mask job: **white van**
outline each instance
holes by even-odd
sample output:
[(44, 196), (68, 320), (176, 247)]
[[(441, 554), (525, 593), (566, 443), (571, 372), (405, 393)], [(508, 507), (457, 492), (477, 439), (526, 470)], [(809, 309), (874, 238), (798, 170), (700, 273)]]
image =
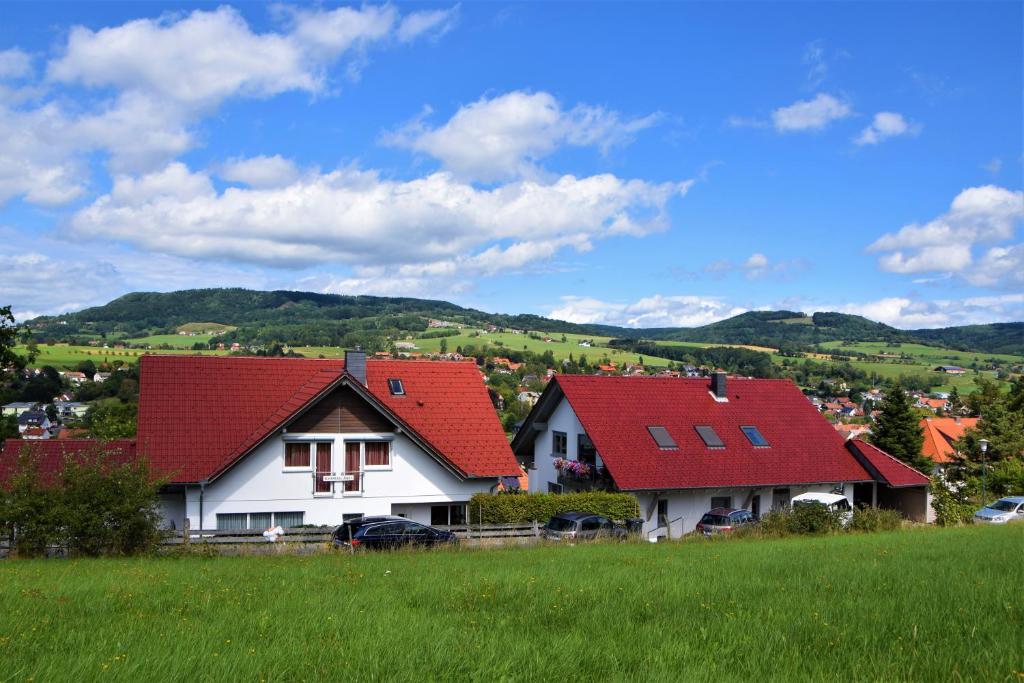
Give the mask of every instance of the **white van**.
[(831, 493), (821, 493), (809, 492), (793, 497), (791, 502), (794, 507), (802, 505), (822, 505), (831, 511), (839, 513), (842, 523), (844, 527), (848, 525), (852, 519), (853, 511), (848, 499), (843, 495)]

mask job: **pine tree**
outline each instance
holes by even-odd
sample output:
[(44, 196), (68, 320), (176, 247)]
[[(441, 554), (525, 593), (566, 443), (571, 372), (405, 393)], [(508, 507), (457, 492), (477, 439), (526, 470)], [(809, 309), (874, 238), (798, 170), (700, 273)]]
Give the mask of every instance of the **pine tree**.
[(922, 455), (923, 436), (919, 418), (912, 409), (908, 396), (899, 386), (888, 391), (881, 407), (881, 412), (872, 431), (872, 443), (893, 456), (918, 469), (926, 472), (931, 469), (931, 462)]

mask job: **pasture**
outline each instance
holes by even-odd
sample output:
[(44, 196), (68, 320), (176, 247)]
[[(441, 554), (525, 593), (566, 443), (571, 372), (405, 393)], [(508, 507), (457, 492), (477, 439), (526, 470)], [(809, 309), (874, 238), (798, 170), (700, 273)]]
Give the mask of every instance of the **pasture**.
[[(59, 370), (73, 370), (81, 361), (90, 360), (97, 364), (119, 360), (129, 363), (137, 363), (141, 356), (149, 353), (162, 354), (184, 353), (208, 355), (226, 355), (225, 351), (210, 351), (198, 352), (180, 349), (164, 350), (120, 349), (89, 346), (74, 346), (66, 344), (39, 344), (38, 349), (38, 356), (33, 365), (37, 367), (49, 365)], [(19, 355), (27, 352), (25, 346), (18, 346), (15, 350)]]
[(310, 556), (166, 557), (139, 559), (0, 561), (0, 681), (185, 680), (710, 680), (1018, 680), (1024, 670), (1024, 564), (1016, 560), (1024, 543), (1024, 525), (1005, 527), (907, 530), (880, 534), (648, 544), (635, 543), (348, 555), (332, 552)]
[[(539, 354), (551, 351), (556, 360), (566, 359), (570, 354), (577, 359), (584, 354), (592, 365), (606, 357), (618, 365), (639, 362), (640, 355), (606, 347), (610, 337), (587, 335), (552, 333), (548, 335), (552, 341), (546, 342), (541, 339), (534, 339), (526, 334), (503, 333), (480, 330), (465, 329), (457, 336), (446, 337), (448, 351), (453, 352), (460, 346), (472, 345), (479, 349), (486, 345), (499, 350), (503, 348), (521, 351), (527, 350)], [(417, 351), (427, 353), (439, 351), (441, 338), (417, 338), (410, 340), (418, 347)], [(643, 355), (644, 364), (660, 366), (667, 366), (670, 361), (664, 358)], [(592, 342), (593, 347), (583, 347), (578, 344), (585, 340)], [(537, 333), (543, 337), (546, 333)]]

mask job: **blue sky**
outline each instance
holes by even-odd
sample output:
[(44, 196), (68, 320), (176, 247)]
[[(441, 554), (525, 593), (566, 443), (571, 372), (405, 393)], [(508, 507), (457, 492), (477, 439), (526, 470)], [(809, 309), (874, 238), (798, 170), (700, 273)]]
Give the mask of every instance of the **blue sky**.
[(95, 305), (129, 291), (238, 286), (441, 298), (489, 311), (538, 313), (575, 321), (642, 326), (699, 325), (750, 309), (842, 310), (908, 328), (1024, 319), (1022, 7), (1020, 3), (766, 3), (262, 5), (108, 4), (4, 4), (0, 26), (0, 304), (11, 303), (22, 318)]

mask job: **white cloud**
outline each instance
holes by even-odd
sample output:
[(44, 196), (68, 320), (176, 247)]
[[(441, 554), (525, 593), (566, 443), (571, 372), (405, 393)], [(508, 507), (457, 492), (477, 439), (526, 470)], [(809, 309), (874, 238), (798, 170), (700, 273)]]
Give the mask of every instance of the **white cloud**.
[(981, 166), (981, 167), (994, 177), (999, 175), (1003, 167), (1003, 163), (1001, 159), (997, 157), (995, 157)]
[(819, 39), (808, 43), (805, 47), (802, 60), (804, 64), (808, 66), (807, 81), (811, 88), (815, 88), (821, 84), (828, 76), (829, 65), (825, 57), (825, 51), (823, 41)]
[(764, 253), (756, 252), (740, 263), (725, 259), (717, 260), (706, 265), (703, 271), (715, 278), (721, 278), (736, 272), (741, 273), (749, 280), (756, 280), (770, 277), (781, 280), (787, 279), (807, 269), (808, 263), (801, 259), (772, 261)]
[(862, 130), (860, 134), (854, 141), (858, 146), (869, 145), (875, 145), (889, 138), (910, 134), (915, 136), (919, 131), (921, 126), (907, 122), (901, 114), (894, 112), (880, 112), (875, 114), (872, 124)]
[(424, 35), (430, 35), (435, 38), (445, 34), (453, 28), (458, 16), (458, 5), (446, 10), (430, 10), (411, 13), (402, 20), (396, 32), (398, 39), (403, 42), (408, 42)]
[(999, 251), (991, 250), (986, 263), (990, 268), (988, 275), (981, 273), (974, 267), (973, 248), (979, 244), (995, 244), (1013, 239), (1016, 225), (1024, 219), (1024, 193), (988, 185), (965, 189), (957, 195), (946, 213), (924, 224), (908, 224), (895, 233), (884, 234), (868, 247), (868, 252), (888, 252), (879, 257), (879, 266), (882, 270), (901, 273), (944, 272), (959, 273), (975, 282), (991, 280), (991, 275), (998, 272), (1009, 275), (1004, 266), (1018, 252), (1012, 247)]
[[(85, 156), (96, 151), (108, 154), (109, 168), (116, 173), (154, 171), (194, 146), (198, 137), (192, 128), (229, 98), (268, 98), (291, 90), (319, 94), (327, 91), (327, 69), (347, 53), (359, 64), (365, 63), (362, 53), (373, 44), (395, 44), (404, 19), (413, 22), (404, 27), (403, 40), (424, 32), (436, 34), (449, 20), (434, 11), (412, 13), (403, 19), (392, 5), (357, 8), (280, 10), (289, 23), (283, 30), (255, 33), (238, 11), (226, 6), (211, 11), (197, 10), (187, 14), (165, 14), (156, 19), (140, 19), (96, 30), (80, 26), (73, 27), (60, 54), (48, 62), (45, 81), (48, 91), (34, 85), (0, 90), (0, 203), (19, 194), (36, 204), (57, 205), (80, 197), (90, 179)], [(18, 49), (0, 51), (0, 79), (32, 76), (31, 57)], [(76, 93), (74, 111), (66, 107), (63, 86), (85, 86), (84, 94)], [(43, 99), (42, 103), (18, 108), (27, 102)]]
[(970, 297), (956, 300), (921, 301), (905, 297), (890, 297), (868, 302), (806, 310), (829, 310), (858, 315), (903, 329), (930, 328), (998, 322), (1018, 321), (1024, 319), (1024, 294), (1008, 294), (999, 296)]
[(1010, 288), (1024, 288), (1024, 243), (1007, 246), (993, 247), (987, 250), (975, 267), (962, 274), (963, 278), (972, 285), (984, 287), (993, 287), (1006, 286)]
[(300, 268), (339, 262), (362, 266), (424, 264), (462, 257), (484, 258), (495, 245), (555, 242), (583, 249), (593, 240), (613, 235), (641, 236), (667, 227), (666, 204), (674, 197), (684, 195), (692, 182), (658, 184), (603, 175), (580, 178), (568, 175), (548, 183), (525, 180), (481, 190), (441, 172), (410, 181), (384, 180), (376, 172), (347, 169), (303, 176), (287, 186), (275, 188), (229, 188), (218, 194), (208, 175), (174, 163), (158, 172), (138, 177), (118, 176), (110, 193), (78, 212), (71, 221), (71, 231), (84, 239), (114, 239), (150, 251), (194, 258), (225, 258), (251, 263)]
[(608, 302), (589, 297), (563, 296), (559, 305), (551, 309), (547, 316), (555, 319), (584, 324), (607, 324), (638, 328), (683, 326), (690, 327), (703, 325), (743, 313), (748, 309), (731, 306), (719, 298), (688, 295), (676, 296), (665, 296), (657, 294), (628, 304)]
[(798, 101), (791, 105), (777, 109), (772, 114), (772, 119), (775, 129), (779, 132), (787, 132), (824, 129), (833, 121), (850, 116), (853, 112), (848, 104), (830, 95), (823, 93), (819, 93), (813, 99)]
[(32, 61), (31, 55), (17, 48), (11, 48), (6, 50), (0, 51), (0, 79), (19, 79), (31, 76), (33, 72)]
[(441, 161), (444, 168), (463, 178), (488, 181), (520, 176), (537, 175), (534, 163), (563, 145), (594, 146), (605, 152), (613, 146), (627, 144), (637, 132), (655, 124), (661, 117), (658, 113), (639, 118), (623, 119), (619, 113), (599, 107), (581, 104), (565, 111), (553, 95), (545, 92), (533, 93), (514, 91), (491, 98), (483, 98), (461, 108), (442, 126), (430, 129), (424, 121), (430, 110), (397, 131), (384, 135), (383, 142), (425, 153)]
[(222, 178), (229, 181), (244, 183), (254, 188), (271, 188), (289, 185), (299, 177), (299, 170), (293, 162), (278, 155), (270, 156), (261, 155), (249, 158), (230, 160), (223, 165), (218, 174)]

